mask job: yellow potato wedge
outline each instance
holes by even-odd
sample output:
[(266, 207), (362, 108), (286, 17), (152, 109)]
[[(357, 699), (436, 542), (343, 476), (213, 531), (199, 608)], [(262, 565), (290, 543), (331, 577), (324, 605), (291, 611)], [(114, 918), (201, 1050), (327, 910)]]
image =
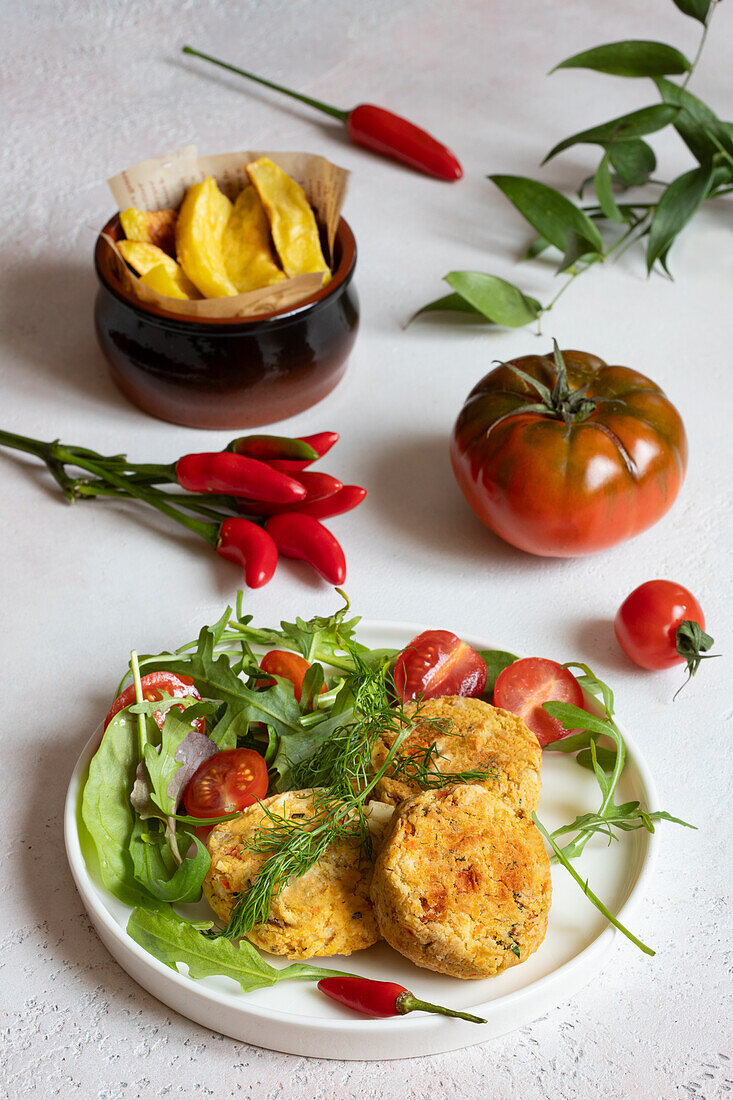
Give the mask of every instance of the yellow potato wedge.
[(219, 189), (213, 177), (209, 177), (202, 182), (189, 187), (179, 211), (176, 227), (176, 248), (178, 260), (186, 275), (206, 298), (233, 296), (238, 293), (237, 288), (227, 275), (222, 252), (222, 238), (232, 212), (232, 204)]
[(171, 256), (175, 257), (175, 226), (178, 214), (172, 209), (166, 209), (155, 211), (145, 211), (134, 208), (128, 208), (120, 213), (120, 221), (127, 239), (155, 245)]
[(270, 223), (273, 240), (285, 273), (290, 277), (305, 273), (324, 272), (324, 284), (330, 280), (331, 274), (322, 252), (317, 224), (313, 212), (302, 188), (269, 158), (262, 157), (247, 166), (248, 175), (257, 191)]
[(186, 300), (195, 299), (200, 299), (201, 295), (189, 281), (180, 267), (176, 263), (176, 271), (172, 270), (164, 264), (158, 264), (147, 271), (141, 278), (141, 283), (153, 289), (162, 295), (170, 298)]
[(277, 265), (271, 248), (269, 223), (256, 189), (249, 184), (238, 196), (224, 232), (222, 242), (222, 251), (227, 274), (240, 293), (268, 287), (285, 279), (285, 274)]
[(146, 276), (159, 267), (167, 273), (170, 284), (176, 285), (181, 293), (171, 295), (175, 297), (197, 298), (201, 297), (195, 286), (189, 281), (176, 261), (155, 245), (127, 240), (118, 242), (118, 248), (126, 262), (140, 275), (145, 283), (162, 293), (167, 293), (158, 286), (161, 276), (157, 274), (155, 283), (148, 281)]

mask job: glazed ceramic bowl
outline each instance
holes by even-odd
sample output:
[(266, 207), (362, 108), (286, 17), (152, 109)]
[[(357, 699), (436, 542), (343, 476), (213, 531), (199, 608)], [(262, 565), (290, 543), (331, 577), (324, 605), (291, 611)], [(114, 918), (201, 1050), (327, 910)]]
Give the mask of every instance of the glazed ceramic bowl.
[[(334, 240), (334, 274), (329, 284), (303, 302), (274, 313), (238, 319), (194, 318), (139, 301), (125, 288), (116, 273), (114, 253), (100, 235), (95, 250), (95, 266), (99, 284), (95, 305), (95, 323), (98, 340), (116, 385), (134, 404), (155, 417), (186, 426), (215, 429), (246, 428), (282, 420), (306, 409), (323, 399), (341, 380), (356, 335), (359, 316), (358, 299), (352, 282), (356, 261), (356, 246), (352, 230), (342, 218)], [(117, 214), (101, 231), (116, 240), (123, 236)]]

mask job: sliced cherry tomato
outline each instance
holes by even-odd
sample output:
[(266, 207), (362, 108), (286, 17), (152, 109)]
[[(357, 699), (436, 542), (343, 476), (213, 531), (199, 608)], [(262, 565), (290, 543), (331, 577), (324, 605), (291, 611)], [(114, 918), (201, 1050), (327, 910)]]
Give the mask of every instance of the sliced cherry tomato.
[[(294, 696), (297, 702), (301, 701), (304, 677), (312, 665), (300, 655), (289, 651), (276, 649), (267, 653), (260, 662), (260, 668), (267, 673), (290, 680), (293, 685)], [(271, 686), (276, 681), (263, 681), (260, 686)], [(326, 691), (325, 682), (320, 691), (320, 695)]]
[(397, 698), (410, 701), (419, 695), (426, 699), (449, 695), (480, 696), (485, 689), (487, 676), (486, 664), (480, 655), (453, 633), (445, 630), (428, 630), (415, 637), (395, 659), (394, 682)]
[(678, 631), (683, 622), (696, 623), (704, 633), (705, 620), (701, 607), (693, 595), (681, 585), (665, 580), (652, 580), (637, 587), (622, 604), (617, 613), (614, 624), (615, 633), (620, 646), (629, 658), (642, 668), (653, 670), (666, 668), (688, 661), (687, 655), (678, 651)]
[(264, 758), (252, 749), (239, 748), (221, 751), (203, 761), (191, 778), (183, 791), (183, 802), (188, 815), (199, 818), (212, 818), (242, 810), (265, 797), (268, 787), (268, 772)]
[(559, 720), (550, 716), (542, 707), (545, 702), (556, 701), (568, 703), (581, 708), (585, 706), (581, 687), (573, 674), (558, 663), (548, 659), (532, 657), (518, 660), (503, 670), (497, 679), (493, 696), (494, 705), (522, 717), (537, 737), (542, 747), (575, 732), (565, 728)]
[[(202, 698), (189, 677), (161, 670), (149, 673), (141, 677), (141, 681), (143, 700), (156, 701), (162, 699), (165, 694), (177, 698), (192, 697), (198, 701)], [(133, 683), (125, 689), (115, 700), (109, 710), (104, 723), (105, 729), (114, 716), (121, 710), (135, 702), (135, 688)], [(157, 711), (152, 715), (158, 726), (162, 728), (166, 713)], [(201, 732), (205, 731), (203, 718), (197, 718), (192, 725)], [(184, 710), (183, 706), (177, 709)]]

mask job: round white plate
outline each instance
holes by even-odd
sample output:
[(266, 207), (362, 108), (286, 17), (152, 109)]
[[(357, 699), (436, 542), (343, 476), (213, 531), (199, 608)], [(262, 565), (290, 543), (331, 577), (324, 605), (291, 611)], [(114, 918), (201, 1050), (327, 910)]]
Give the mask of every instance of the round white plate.
[[(72, 874), (90, 917), (103, 943), (128, 974), (153, 996), (190, 1019), (231, 1037), (282, 1052), (323, 1058), (380, 1060), (434, 1054), (479, 1043), (527, 1024), (557, 1004), (566, 1001), (596, 974), (611, 952), (618, 933), (591, 904), (562, 866), (552, 866), (553, 898), (547, 935), (539, 950), (525, 962), (492, 979), (463, 981), (421, 970), (383, 943), (347, 958), (317, 959), (313, 963), (404, 985), (423, 999), (487, 1017), (486, 1026), (419, 1012), (380, 1021), (359, 1017), (320, 994), (312, 982), (290, 982), (245, 994), (233, 980), (216, 976), (197, 981), (162, 964), (127, 936), (125, 929), (130, 910), (107, 892), (81, 854), (77, 826), (77, 803), (88, 765), (99, 742), (98, 730), (85, 746), (72, 775), (65, 806), (65, 843)], [(594, 837), (575, 866), (596, 893), (627, 926), (634, 906), (647, 892), (655, 853), (656, 835), (638, 829), (610, 845), (601, 836)], [(597, 806), (600, 796), (594, 777), (562, 753), (545, 753), (543, 761), (543, 790), (538, 816), (550, 830)], [(627, 761), (617, 801), (636, 799), (651, 809), (658, 808), (654, 784), (633, 740), (626, 735)], [(377, 621), (360, 623), (356, 637), (368, 646), (401, 648), (425, 627), (417, 624)], [(465, 637), (475, 648), (493, 648), (484, 638)], [(286, 966), (286, 961), (268, 955), (273, 966)]]

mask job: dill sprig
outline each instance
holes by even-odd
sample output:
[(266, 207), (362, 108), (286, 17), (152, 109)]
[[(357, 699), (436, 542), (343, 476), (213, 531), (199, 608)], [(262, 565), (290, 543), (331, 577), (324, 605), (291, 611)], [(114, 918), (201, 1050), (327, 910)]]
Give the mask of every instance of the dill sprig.
[(496, 774), (493, 756), (477, 767), (457, 772), (441, 772), (440, 761), (446, 757), (439, 750), (437, 742), (433, 741), (424, 746), (405, 753), (398, 753), (393, 760), (390, 770), (390, 778), (417, 785), (422, 790), (440, 789), (447, 784), (462, 784), (480, 782)]
[[(248, 846), (252, 850), (268, 856), (249, 890), (239, 896), (230, 916), (229, 924), (222, 934), (229, 939), (238, 939), (267, 918), (272, 901), (291, 879), (300, 877), (318, 862), (331, 844), (352, 843), (368, 848), (371, 836), (364, 808), (370, 794), (391, 764), (410, 727), (402, 705), (392, 706), (389, 692), (387, 663), (375, 669), (366, 666), (357, 653), (352, 651), (355, 669), (350, 678), (354, 699), (349, 721), (338, 727), (313, 755), (293, 768), (292, 777), (296, 784), (321, 784), (312, 794), (313, 815), (304, 821), (286, 818), (264, 808), (270, 826), (257, 831)], [(387, 733), (394, 735), (394, 741), (381, 767), (372, 774), (371, 757), (376, 740)]]

